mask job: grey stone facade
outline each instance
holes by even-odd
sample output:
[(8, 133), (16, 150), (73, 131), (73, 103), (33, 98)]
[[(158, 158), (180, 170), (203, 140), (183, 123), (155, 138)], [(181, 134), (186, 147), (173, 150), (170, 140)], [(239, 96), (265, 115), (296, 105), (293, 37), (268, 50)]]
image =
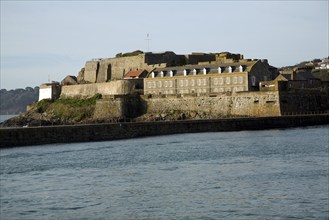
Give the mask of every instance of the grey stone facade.
[(260, 90), (258, 86), (260, 81), (265, 81), (272, 80), (272, 74), (270, 70), (267, 61), (258, 60), (256, 61), (243, 61), (226, 64), (221, 63), (215, 64), (192, 65), (177, 67), (158, 68), (151, 72), (144, 80), (144, 94), (192, 94), (219, 93), (232, 92), (255, 91)]

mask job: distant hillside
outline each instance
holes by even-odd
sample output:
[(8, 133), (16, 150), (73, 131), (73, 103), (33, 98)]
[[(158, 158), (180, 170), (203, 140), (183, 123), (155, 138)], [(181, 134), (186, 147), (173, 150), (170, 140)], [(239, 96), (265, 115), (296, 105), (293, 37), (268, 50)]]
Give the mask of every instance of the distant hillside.
[(279, 70), (284, 70), (298, 68), (306, 68), (317, 69), (317, 67), (319, 67), (321, 63), (322, 63), (326, 61), (328, 62), (328, 58), (319, 59), (317, 58), (312, 60), (307, 61), (303, 61), (294, 65), (281, 67), (280, 66)]
[(27, 87), (24, 89), (19, 89), (11, 90), (1, 89), (0, 92), (0, 114), (18, 114), (26, 111), (26, 106), (29, 104), (34, 102), (38, 100), (39, 91), (39, 87), (31, 88), (32, 87)]
[(329, 57), (321, 59), (320, 59), (314, 59), (310, 61), (304, 61), (299, 63), (292, 66), (287, 66), (279, 68), (279, 71), (282, 72), (296, 72), (300, 71), (312, 73), (313, 77), (320, 79), (324, 82), (329, 82), (329, 67), (328, 69), (329, 61)]

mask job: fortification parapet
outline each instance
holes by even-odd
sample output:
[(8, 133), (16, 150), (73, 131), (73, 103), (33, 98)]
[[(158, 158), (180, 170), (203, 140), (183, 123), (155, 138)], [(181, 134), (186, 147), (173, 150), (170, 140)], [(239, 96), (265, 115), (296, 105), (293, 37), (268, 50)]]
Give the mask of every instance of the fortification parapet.
[(84, 76), (84, 80), (87, 82), (95, 83), (97, 78), (98, 69), (99, 65), (99, 61), (87, 61), (85, 65)]
[(95, 95), (96, 94), (101, 94), (102, 96), (121, 95), (125, 95), (139, 93), (141, 89), (140, 90), (141, 84), (140, 80), (136, 79), (133, 80), (121, 80), (113, 81), (105, 83), (96, 83), (90, 84), (76, 85), (62, 86), (62, 90), (61, 95), (62, 98), (89, 98)]

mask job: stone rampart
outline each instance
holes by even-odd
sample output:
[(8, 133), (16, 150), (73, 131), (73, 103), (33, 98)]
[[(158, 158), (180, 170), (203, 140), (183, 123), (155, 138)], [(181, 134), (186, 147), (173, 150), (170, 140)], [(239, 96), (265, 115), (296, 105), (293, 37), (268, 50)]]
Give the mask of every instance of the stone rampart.
[(102, 60), (100, 63), (101, 69), (104, 65), (103, 69), (107, 69), (107, 67), (110, 63), (111, 67), (111, 79), (122, 79), (124, 75), (126, 75), (128, 72), (132, 70), (143, 69), (145, 68), (144, 58), (144, 54), (138, 54), (140, 55), (127, 57), (111, 58)]
[(280, 110), (280, 105), (278, 92), (243, 92), (232, 95), (231, 93), (214, 95), (199, 95), (201, 96), (193, 95), (182, 96), (170, 95), (160, 95), (156, 96), (146, 95), (142, 97), (147, 106), (147, 113), (152, 114), (166, 114), (173, 111), (190, 112), (197, 112), (205, 115), (209, 118), (216, 118), (234, 116), (277, 116), (281, 115)]
[(149, 72), (155, 68), (171, 66), (179, 66), (187, 64), (196, 64), (199, 62), (203, 62), (207, 61), (210, 62), (216, 59), (214, 54), (203, 54), (177, 55), (175, 53), (167, 51), (169, 52), (157, 53), (145, 53), (136, 55), (119, 57), (102, 59), (91, 61), (86, 62), (85, 66), (84, 79), (85, 81), (93, 83), (97, 82), (100, 83), (115, 79), (122, 79), (129, 71), (134, 70), (146, 69)]
[(292, 114), (310, 112), (315, 112), (328, 111), (329, 109), (329, 104), (328, 93), (323, 91), (309, 89), (309, 90), (304, 89), (306, 90), (284, 91), (280, 91), (280, 106), (282, 114)]
[(99, 62), (97, 61), (89, 61), (85, 63), (84, 80), (87, 82), (95, 83), (97, 79), (97, 75), (99, 66)]
[(136, 92), (136, 85), (137, 81), (135, 80), (116, 80), (118, 81), (113, 81), (106, 83), (100, 83), (86, 84), (76, 85), (62, 86), (61, 97), (64, 98), (88, 98), (93, 96), (98, 93), (103, 95), (104, 96), (121, 95), (125, 95), (132, 94)]
[(97, 121), (116, 121), (121, 120), (127, 118), (134, 118), (139, 116), (142, 115), (145, 108), (138, 95), (134, 96), (128, 96), (112, 98), (97, 100), (95, 109), (93, 119)]

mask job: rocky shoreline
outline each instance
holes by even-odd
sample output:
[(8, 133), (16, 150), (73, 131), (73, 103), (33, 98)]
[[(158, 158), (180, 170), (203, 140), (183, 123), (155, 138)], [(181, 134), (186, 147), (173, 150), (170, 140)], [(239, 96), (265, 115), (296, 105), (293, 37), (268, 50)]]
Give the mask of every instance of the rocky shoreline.
[(27, 109), (27, 111), (17, 116), (0, 123), (0, 128), (13, 127), (31, 127), (46, 126), (69, 125), (92, 124), (112, 123), (123, 122), (143, 122), (166, 121), (193, 120), (207, 120), (228, 118), (232, 117), (215, 116), (204, 112), (200, 112), (192, 110), (181, 111), (179, 110), (172, 110), (160, 113), (148, 113), (140, 114), (135, 117), (114, 117), (112, 116), (106, 117), (100, 112), (96, 111), (96, 101), (102, 98), (98, 96), (87, 99), (60, 99), (52, 101), (50, 100), (44, 100), (30, 104)]

